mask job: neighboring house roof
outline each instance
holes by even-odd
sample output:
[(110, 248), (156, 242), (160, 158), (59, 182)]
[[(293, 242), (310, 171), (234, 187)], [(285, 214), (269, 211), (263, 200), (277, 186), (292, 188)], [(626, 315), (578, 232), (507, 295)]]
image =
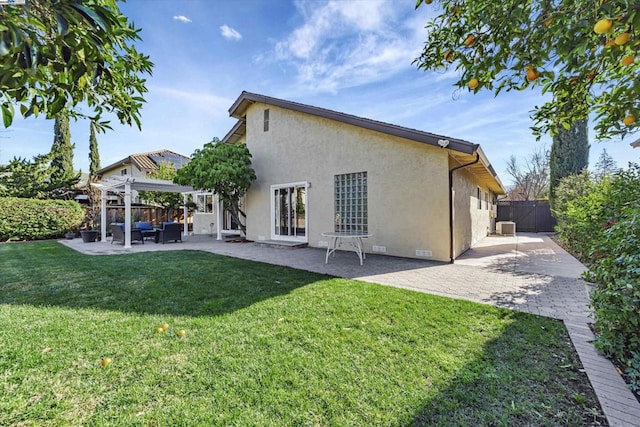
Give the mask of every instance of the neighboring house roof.
[(172, 164), (178, 169), (190, 161), (190, 158), (168, 150), (159, 150), (150, 152), (135, 154), (129, 156), (101, 169), (96, 172), (96, 175), (104, 175), (104, 173), (115, 168), (129, 164), (136, 166), (140, 170), (148, 174), (149, 173), (159, 169), (159, 167), (164, 161)]
[(468, 164), (479, 158), (478, 164), (471, 165), (467, 168), (478, 176), (492, 191), (498, 194), (506, 194), (505, 189), (492, 166), (479, 145), (463, 140), (435, 134), (356, 116), (308, 105), (243, 91), (234, 103), (229, 109), (230, 116), (238, 119), (238, 121), (221, 141), (233, 143), (241, 139), (246, 133), (246, 111), (253, 104), (258, 102), (312, 115), (332, 120), (386, 134), (419, 142), (438, 147), (446, 148), (453, 159), (461, 164)]

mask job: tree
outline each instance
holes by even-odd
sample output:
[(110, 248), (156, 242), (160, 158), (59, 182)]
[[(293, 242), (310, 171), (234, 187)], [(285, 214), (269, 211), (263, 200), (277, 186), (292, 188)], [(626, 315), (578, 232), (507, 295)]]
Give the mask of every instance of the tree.
[[(184, 199), (182, 195), (178, 193), (147, 191), (139, 191), (139, 197), (147, 203), (155, 204), (169, 211), (168, 214), (169, 218), (173, 217), (171, 210), (179, 211), (183, 206)], [(172, 163), (164, 161), (159, 165), (159, 169), (151, 173), (148, 177), (152, 178), (172, 181), (176, 177), (177, 171), (175, 166)]]
[(51, 188), (56, 190), (50, 196), (54, 198), (67, 198), (73, 194), (72, 188), (77, 184), (80, 178), (80, 174), (75, 172), (73, 166), (73, 151), (75, 146), (70, 141), (69, 117), (64, 114), (60, 114), (55, 120), (54, 125), (54, 139), (50, 153), (51, 164), (50, 181)]
[(614, 159), (607, 153), (606, 149), (603, 149), (601, 153), (597, 163), (595, 165), (595, 172), (598, 177), (602, 178), (607, 175), (612, 174), (618, 171), (619, 169)]
[(83, 225), (83, 228), (91, 229), (96, 228), (101, 212), (101, 190), (91, 185), (97, 181), (96, 173), (100, 168), (100, 161), (97, 138), (96, 137), (95, 125), (92, 120), (90, 123), (90, 134), (89, 145), (90, 149), (89, 156), (90, 163), (89, 172), (89, 177), (83, 192), (87, 196), (88, 204)]
[(78, 181), (75, 177), (71, 180), (67, 181), (54, 180), (52, 177), (53, 169), (51, 166), (51, 153), (34, 157), (32, 161), (20, 158), (13, 158), (8, 164), (0, 169), (0, 196), (43, 199), (59, 198), (61, 193), (65, 193), (60, 189), (69, 189)]
[(552, 207), (554, 203), (555, 190), (561, 179), (567, 176), (578, 174), (584, 169), (588, 167), (589, 146), (587, 134), (587, 123), (585, 119), (577, 122), (568, 130), (562, 129), (553, 137), (553, 141), (550, 158), (550, 200)]
[(514, 186), (509, 191), (509, 200), (536, 200), (542, 198), (548, 193), (549, 185), (549, 150), (545, 147), (540, 147), (529, 155), (524, 161), (524, 165), (519, 164), (516, 157), (512, 155), (507, 163), (507, 173), (513, 178)]
[[(140, 129), (140, 111), (144, 100), (141, 96), (147, 92), (142, 74), (150, 74), (153, 66), (148, 57), (138, 52), (132, 42), (140, 39), (139, 32), (120, 11), (116, 0), (40, 0), (27, 2), (23, 5), (6, 5), (0, 8), (0, 107), (5, 128), (10, 126), (14, 116), (14, 104), (18, 104), (23, 117), (45, 113), (47, 118), (53, 118), (66, 108), (74, 117), (88, 117), (95, 122), (99, 131), (109, 127), (109, 121), (100, 121), (103, 112), (115, 113), (121, 123), (130, 125), (135, 122)], [(91, 111), (86, 115), (73, 108), (80, 104)]]
[(242, 231), (246, 233), (246, 226), (239, 216), (246, 216), (239, 206), (240, 199), (245, 195), (251, 184), (256, 178), (255, 172), (251, 166), (251, 155), (245, 144), (230, 144), (220, 143), (216, 137), (212, 142), (206, 143), (203, 148), (195, 151), (190, 162), (177, 171), (177, 175), (173, 182), (183, 185), (189, 185), (196, 189), (212, 191), (218, 195), (231, 215)]
[[(591, 112), (595, 118), (597, 138), (604, 139), (616, 135), (623, 136), (640, 128), (636, 117), (640, 117), (640, 87), (637, 83), (640, 61), (634, 57), (640, 46), (640, 2), (628, 0), (566, 0), (561, 2), (548, 0), (440, 0), (437, 16), (427, 23), (428, 36), (422, 53), (414, 62), (423, 70), (454, 69), (459, 72), (459, 78), (455, 85), (461, 89), (468, 88), (475, 93), (483, 89), (491, 91), (497, 96), (501, 91), (520, 90), (536, 87), (551, 95), (551, 100), (533, 111), (534, 133), (539, 136), (548, 133), (553, 136), (562, 129), (569, 130), (575, 122), (586, 119)], [(416, 8), (432, 2), (423, 0), (417, 0)]]
[(71, 138), (69, 126), (69, 119), (66, 115), (62, 114), (56, 118), (54, 124), (54, 140), (51, 149), (51, 165), (53, 169), (52, 174), (52, 179), (61, 180), (70, 179), (77, 176), (73, 167), (73, 151), (76, 145), (71, 143)]
[(97, 139), (96, 136), (96, 131), (94, 122), (90, 122), (90, 134), (89, 147), (90, 149), (89, 154), (90, 166), (89, 171), (90, 177), (95, 177), (96, 173), (100, 168), (100, 158)]

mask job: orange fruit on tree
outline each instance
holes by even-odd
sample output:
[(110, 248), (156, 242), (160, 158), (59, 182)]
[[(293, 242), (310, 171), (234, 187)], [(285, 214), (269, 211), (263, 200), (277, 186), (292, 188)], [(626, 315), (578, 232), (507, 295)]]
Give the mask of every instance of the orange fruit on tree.
[(612, 20), (608, 19), (605, 18), (598, 21), (594, 26), (594, 32), (598, 34), (602, 34), (608, 31), (612, 26)]
[(464, 42), (464, 45), (468, 47), (469, 47), (473, 44), (475, 40), (475, 36), (473, 34), (469, 34), (471, 35), (468, 35)]
[(629, 41), (630, 37), (629, 33), (626, 33), (626, 32), (617, 36), (614, 41), (615, 44), (620, 46), (625, 44)]
[(614, 41), (616, 40), (611, 40), (607, 41), (604, 45), (606, 47), (613, 47), (617, 46), (616, 42)]
[(431, 4), (433, 0), (424, 0), (424, 3), (427, 4)]
[(527, 67), (526, 70), (526, 77), (529, 82), (536, 80), (539, 76), (540, 74), (535, 68), (531, 67)]
[(478, 87), (479, 83), (479, 82), (476, 78), (472, 78), (468, 83), (468, 88), (472, 90)]
[(554, 22), (553, 18), (551, 18), (543, 22), (543, 25), (547, 27), (548, 27)]
[(636, 122), (636, 117), (631, 113), (630, 113), (623, 119), (623, 123), (628, 126), (629, 126)]
[(447, 50), (444, 55), (444, 59), (449, 62), (451, 62), (453, 59), (454, 54), (453, 51), (449, 50)]
[(632, 64), (634, 62), (635, 58), (633, 55), (628, 55), (624, 57), (623, 57), (621, 61), (621, 65), (623, 66), (627, 66)]

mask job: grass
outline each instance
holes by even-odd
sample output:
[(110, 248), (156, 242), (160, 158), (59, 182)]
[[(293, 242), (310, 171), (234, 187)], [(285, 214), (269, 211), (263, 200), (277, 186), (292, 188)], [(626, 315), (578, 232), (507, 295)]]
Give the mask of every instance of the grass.
[[(605, 422), (561, 322), (473, 303), (193, 251), (163, 252), (90, 257), (79, 254), (54, 242), (0, 245), (0, 407), (0, 425), (357, 425), (489, 425), (584, 426)], [(158, 335), (155, 329), (166, 321), (171, 328)], [(112, 357), (112, 364), (101, 367), (102, 357)], [(174, 333), (181, 328), (187, 331), (182, 339)]]

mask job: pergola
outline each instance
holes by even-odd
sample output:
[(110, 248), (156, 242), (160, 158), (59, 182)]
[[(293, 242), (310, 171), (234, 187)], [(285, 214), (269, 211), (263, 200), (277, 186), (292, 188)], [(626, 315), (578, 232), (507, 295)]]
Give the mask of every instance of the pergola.
[(196, 192), (192, 187), (177, 185), (170, 181), (145, 178), (123, 177), (110, 177), (109, 179), (96, 183), (91, 184), (101, 190), (101, 241), (106, 242), (107, 193), (110, 192), (124, 194), (125, 212), (125, 237), (124, 248), (131, 248), (131, 190), (180, 193), (184, 195), (184, 225), (183, 236), (188, 236), (188, 224), (186, 220), (188, 215), (187, 202), (187, 195)]

